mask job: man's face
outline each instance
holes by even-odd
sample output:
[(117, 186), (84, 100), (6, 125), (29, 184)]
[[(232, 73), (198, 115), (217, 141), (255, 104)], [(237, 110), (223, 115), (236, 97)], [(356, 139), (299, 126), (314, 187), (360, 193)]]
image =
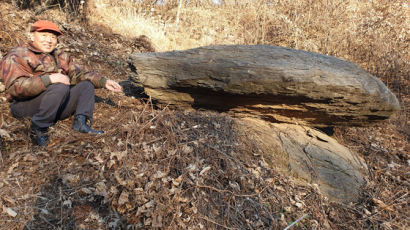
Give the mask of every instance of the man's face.
[(33, 46), (39, 50), (45, 53), (49, 53), (55, 49), (57, 44), (57, 35), (51, 32), (40, 31), (42, 32), (34, 31), (36, 32), (31, 32), (30, 35), (33, 42)]

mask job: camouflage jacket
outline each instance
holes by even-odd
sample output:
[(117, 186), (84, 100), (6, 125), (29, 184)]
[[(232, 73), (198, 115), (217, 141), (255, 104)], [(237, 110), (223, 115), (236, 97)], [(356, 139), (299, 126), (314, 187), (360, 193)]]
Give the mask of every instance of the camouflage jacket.
[(88, 80), (97, 88), (104, 88), (107, 79), (97, 73), (88, 71), (77, 64), (73, 60), (68, 54), (60, 50), (56, 49), (50, 53), (44, 53), (33, 47), (31, 43), (27, 43), (27, 44), (17, 47), (9, 51), (0, 62), (0, 80), (3, 80), (6, 88), (6, 95), (9, 101), (30, 98), (39, 94), (45, 90), (47, 86), (51, 84), (49, 75), (53, 73), (61, 73), (68, 76), (70, 79), (70, 84), (74, 85), (81, 81)]

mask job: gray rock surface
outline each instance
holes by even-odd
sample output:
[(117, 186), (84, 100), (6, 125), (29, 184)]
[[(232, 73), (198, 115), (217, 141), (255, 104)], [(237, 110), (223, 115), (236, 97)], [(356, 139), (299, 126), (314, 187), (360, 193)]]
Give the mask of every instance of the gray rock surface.
[(133, 65), (137, 74), (132, 77), (133, 81), (144, 87), (147, 94), (160, 104), (179, 107), (207, 108), (220, 111), (225, 111), (242, 116), (255, 116), (274, 122), (282, 122), (316, 126), (345, 125), (365, 126), (376, 121), (386, 119), (400, 108), (398, 100), (381, 81), (354, 64), (337, 58), (315, 53), (274, 46), (258, 45), (251, 46), (241, 45), (223, 45), (203, 47), (182, 51), (158, 53), (137, 53), (130, 55), (129, 63)]
[(272, 166), (281, 172), (299, 179), (301, 183), (317, 184), (322, 194), (331, 200), (344, 203), (353, 202), (358, 200), (361, 188), (366, 183), (367, 167), (363, 159), (356, 154), (340, 144), (336, 140), (317, 130), (307, 127), (290, 124), (274, 124), (259, 119), (249, 118), (244, 118), (239, 120), (239, 124), (237, 128), (242, 134), (248, 138), (260, 149), (266, 160)]

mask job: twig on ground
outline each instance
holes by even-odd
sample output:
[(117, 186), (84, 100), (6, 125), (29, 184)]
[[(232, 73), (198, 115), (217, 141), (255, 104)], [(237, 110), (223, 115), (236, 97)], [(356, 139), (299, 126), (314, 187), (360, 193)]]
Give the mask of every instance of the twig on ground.
[(304, 214), (304, 215), (295, 221), (284, 229), (284, 230), (288, 230), (289, 229), (300, 221), (308, 215), (306, 214)]
[(225, 193), (225, 192), (230, 193), (234, 196), (237, 197), (254, 197), (259, 195), (257, 194), (236, 194), (233, 192), (229, 190), (219, 189), (218, 189), (214, 187), (205, 185), (201, 185), (197, 184), (196, 186), (200, 188), (206, 188), (216, 191), (216, 192)]
[(20, 184), (18, 178), (17, 177), (15, 178), (18, 186), (19, 186), (20, 190), (24, 191), (23, 190), (23, 189)]
[(202, 217), (198, 217), (200, 218), (207, 221), (219, 226), (224, 228), (227, 229), (233, 230), (237, 230), (239, 228), (231, 228), (224, 225), (218, 223), (212, 220), (205, 216), (200, 216)]
[(52, 229), (57, 229), (57, 227), (48, 221), (44, 216), (40, 215), (40, 218), (48, 224), (54, 228)]

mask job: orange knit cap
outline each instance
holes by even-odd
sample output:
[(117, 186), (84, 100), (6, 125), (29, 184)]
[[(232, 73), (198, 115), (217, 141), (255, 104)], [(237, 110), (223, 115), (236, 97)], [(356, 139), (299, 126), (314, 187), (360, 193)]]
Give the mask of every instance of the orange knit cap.
[(62, 34), (62, 33), (59, 29), (57, 25), (49, 21), (45, 20), (38, 20), (40, 21), (36, 21), (31, 27), (30, 32), (39, 31), (37, 32), (44, 31), (48, 31), (55, 32), (57, 36), (63, 35)]

